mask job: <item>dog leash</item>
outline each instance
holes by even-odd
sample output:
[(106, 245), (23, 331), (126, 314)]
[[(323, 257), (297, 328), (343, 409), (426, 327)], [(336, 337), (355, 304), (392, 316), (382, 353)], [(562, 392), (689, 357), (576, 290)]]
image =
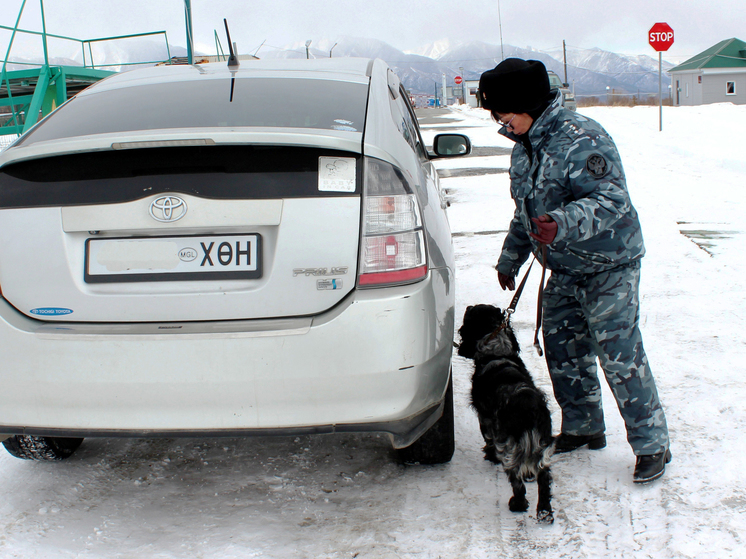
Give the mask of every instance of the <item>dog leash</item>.
[[(540, 357), (544, 355), (539, 339), (539, 332), (541, 328), (543, 316), (543, 293), (546, 270), (546, 245), (541, 243), (541, 258), (542, 272), (537, 300), (537, 314), (534, 341), (534, 347)], [(507, 327), (511, 315), (514, 313), (529, 275), (534, 262), (537, 260), (535, 253), (534, 257), (518, 287), (509, 307), (505, 311), (505, 318), (502, 323), (489, 337), (488, 341), (494, 339), (501, 331)]]
[(520, 298), (534, 263), (537, 260), (535, 254), (519, 285), (513, 297), (509, 306), (504, 311), (505, 316), (504, 319), (498, 328), (493, 331), (487, 339), (488, 342), (492, 340), (503, 330), (507, 327), (511, 316), (515, 311)]
[(541, 243), (541, 254), (542, 272), (538, 294), (537, 301), (537, 314), (534, 341), (534, 347), (540, 357), (543, 356), (543, 351), (539, 339), (539, 330), (541, 329), (543, 317), (543, 294), (546, 269), (546, 245)]
[[(546, 269), (546, 244), (541, 244), (541, 256), (542, 272), (537, 301), (537, 315), (534, 342), (534, 347), (540, 357), (544, 355), (538, 338), (542, 323), (542, 319), (543, 293)], [(489, 342), (496, 337), (499, 333), (507, 327), (511, 316), (515, 311), (534, 262), (537, 260), (535, 253), (534, 257), (524, 275), (509, 306), (505, 311), (505, 318), (498, 328), (491, 333), (488, 339)], [(454, 341), (453, 346), (458, 349), (461, 346)]]

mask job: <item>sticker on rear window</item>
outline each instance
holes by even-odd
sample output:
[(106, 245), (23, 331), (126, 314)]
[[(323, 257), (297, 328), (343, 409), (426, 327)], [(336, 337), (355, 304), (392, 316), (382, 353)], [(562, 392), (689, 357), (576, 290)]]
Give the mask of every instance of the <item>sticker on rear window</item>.
[(335, 192), (355, 192), (356, 159), (352, 158), (319, 157), (318, 188), (319, 191)]

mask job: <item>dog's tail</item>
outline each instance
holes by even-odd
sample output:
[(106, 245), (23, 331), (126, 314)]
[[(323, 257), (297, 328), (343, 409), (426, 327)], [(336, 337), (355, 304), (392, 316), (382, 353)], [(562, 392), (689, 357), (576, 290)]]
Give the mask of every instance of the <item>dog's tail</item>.
[(508, 404), (503, 408), (498, 421), (514, 442), (512, 462), (516, 465), (526, 465), (532, 470), (531, 475), (536, 475), (537, 471), (548, 466), (550, 458), (554, 451), (551, 422), (551, 418), (546, 403), (546, 399), (542, 392), (532, 388), (520, 389), (512, 395)]
[(550, 464), (550, 459), (554, 451), (554, 444), (546, 444), (545, 436), (537, 430), (525, 431), (519, 438), (503, 444), (495, 444), (499, 449), (502, 463), (506, 471), (514, 471), (521, 479), (528, 480), (535, 479), (539, 472), (548, 468)]

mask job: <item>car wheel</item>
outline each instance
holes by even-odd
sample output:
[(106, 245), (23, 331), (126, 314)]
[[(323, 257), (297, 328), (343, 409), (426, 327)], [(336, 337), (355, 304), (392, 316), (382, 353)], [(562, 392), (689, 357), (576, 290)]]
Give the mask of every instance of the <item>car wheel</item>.
[(69, 458), (80, 445), (84, 438), (73, 438), (51, 437), (24, 435), (16, 435), (4, 440), (3, 444), (8, 452), (16, 458), (41, 461), (50, 461), (63, 460)]
[(415, 442), (410, 446), (396, 450), (399, 460), (405, 463), (438, 464), (449, 462), (453, 455), (455, 448), (453, 396), (453, 384), (451, 376), (444, 400), (443, 413), (439, 420)]

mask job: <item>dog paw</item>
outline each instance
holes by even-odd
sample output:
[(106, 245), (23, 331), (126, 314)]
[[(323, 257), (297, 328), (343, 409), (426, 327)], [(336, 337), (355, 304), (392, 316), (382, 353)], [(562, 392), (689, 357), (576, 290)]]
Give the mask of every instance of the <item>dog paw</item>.
[(526, 512), (528, 509), (528, 501), (524, 498), (519, 498), (514, 496), (509, 499), (509, 510), (512, 512)]
[(545, 524), (552, 524), (554, 521), (553, 511), (549, 510), (541, 510), (537, 512), (537, 518), (538, 522)]

